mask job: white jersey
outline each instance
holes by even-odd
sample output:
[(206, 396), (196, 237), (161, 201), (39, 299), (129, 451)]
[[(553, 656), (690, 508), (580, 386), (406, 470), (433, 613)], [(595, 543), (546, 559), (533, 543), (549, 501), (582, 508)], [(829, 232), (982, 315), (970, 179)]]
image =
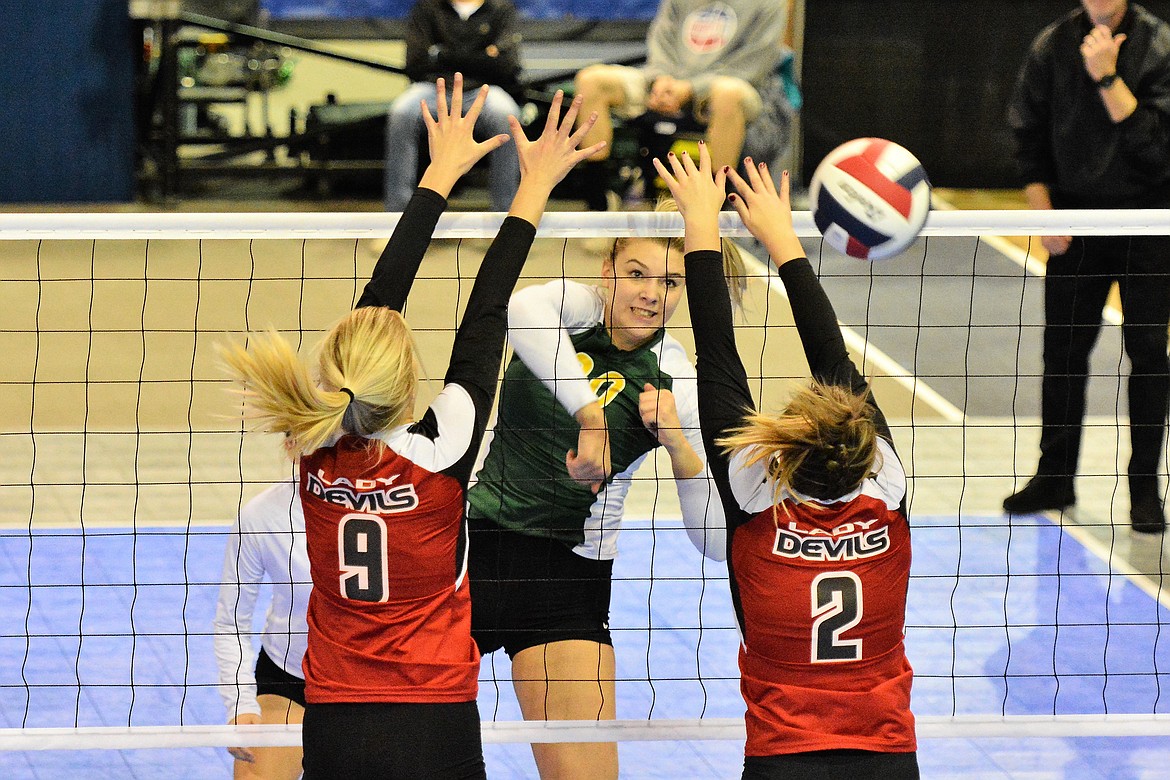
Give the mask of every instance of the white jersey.
[(219, 674), (219, 690), (231, 720), (244, 713), (260, 714), (254, 671), (257, 652), (252, 641), (254, 612), (261, 585), (266, 580), (272, 583), (272, 595), (261, 636), (261, 645), (273, 662), (289, 674), (303, 679), (302, 663), (307, 645), (307, 608), (311, 584), (305, 537), (305, 522), (296, 482), (290, 480), (269, 487), (243, 507), (229, 534), (214, 624), (214, 645)]

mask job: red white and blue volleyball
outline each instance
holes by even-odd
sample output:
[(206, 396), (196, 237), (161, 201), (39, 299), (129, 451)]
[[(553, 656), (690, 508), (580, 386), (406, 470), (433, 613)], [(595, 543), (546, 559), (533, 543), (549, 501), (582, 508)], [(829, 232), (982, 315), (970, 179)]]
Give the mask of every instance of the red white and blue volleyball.
[(902, 252), (918, 237), (930, 210), (931, 186), (925, 170), (917, 158), (905, 148), (888, 140), (873, 138), (862, 138), (846, 142), (829, 153), (815, 170), (810, 185), (810, 207), (815, 224), (831, 247), (851, 257), (880, 261)]

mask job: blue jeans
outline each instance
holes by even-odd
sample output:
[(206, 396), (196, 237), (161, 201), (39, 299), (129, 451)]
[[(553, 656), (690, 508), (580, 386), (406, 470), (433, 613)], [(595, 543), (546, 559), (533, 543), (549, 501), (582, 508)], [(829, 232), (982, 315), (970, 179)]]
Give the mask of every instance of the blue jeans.
[[(384, 198), (386, 211), (402, 211), (413, 193), (418, 173), (418, 145), (424, 131), (420, 102), (424, 100), (434, 114), (436, 107), (435, 86), (430, 83), (413, 83), (391, 104), (387, 121)], [(489, 155), (489, 190), (492, 210), (507, 211), (518, 187), (520, 168), (514, 142), (510, 141)], [(476, 138), (482, 140), (501, 133), (509, 134), (508, 115), (519, 115), (520, 109), (512, 97), (500, 87), (491, 86), (483, 109), (475, 126)], [(465, 95), (465, 109), (475, 94)]]

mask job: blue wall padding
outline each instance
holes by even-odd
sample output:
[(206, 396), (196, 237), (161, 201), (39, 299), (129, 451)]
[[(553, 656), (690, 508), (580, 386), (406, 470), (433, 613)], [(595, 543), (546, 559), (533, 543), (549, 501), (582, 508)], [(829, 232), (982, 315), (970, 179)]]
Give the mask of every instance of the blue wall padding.
[(10, 34), (0, 52), (0, 159), (0, 202), (124, 201), (132, 199), (134, 190), (134, 58), (140, 52), (133, 44), (126, 0), (46, 0), (10, 4), (5, 16)]

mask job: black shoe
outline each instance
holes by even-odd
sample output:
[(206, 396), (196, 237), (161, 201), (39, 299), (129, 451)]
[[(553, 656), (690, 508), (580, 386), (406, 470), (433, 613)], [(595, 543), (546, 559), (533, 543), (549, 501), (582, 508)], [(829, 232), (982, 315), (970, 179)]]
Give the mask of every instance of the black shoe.
[(1141, 494), (1137, 496), (1131, 496), (1131, 526), (1135, 532), (1146, 534), (1163, 534), (1166, 527), (1166, 520), (1162, 503), (1156, 494)]
[(1021, 515), (1034, 514), (1042, 511), (1067, 509), (1076, 503), (1073, 481), (1068, 478), (1037, 475), (1030, 480), (1026, 486), (1003, 501), (1003, 508), (1008, 514)]

